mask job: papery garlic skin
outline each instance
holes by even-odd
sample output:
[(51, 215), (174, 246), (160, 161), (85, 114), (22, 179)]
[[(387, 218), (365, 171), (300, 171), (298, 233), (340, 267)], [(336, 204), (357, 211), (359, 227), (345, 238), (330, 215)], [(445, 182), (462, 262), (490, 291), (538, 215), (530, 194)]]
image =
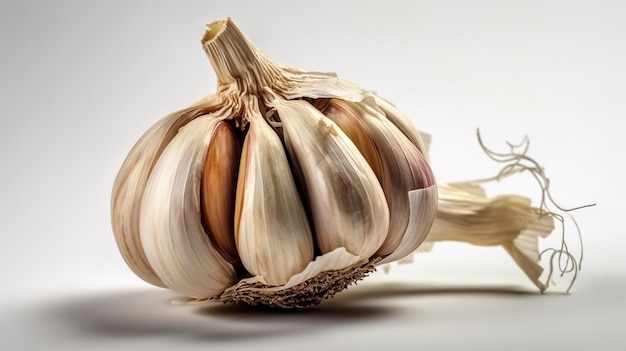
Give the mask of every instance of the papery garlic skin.
[(409, 221), (404, 234), (399, 244), (392, 253), (382, 259), (377, 265), (380, 265), (402, 259), (412, 254), (427, 240), (438, 211), (437, 206), (433, 206), (432, 203), (437, 201), (439, 192), (436, 184), (429, 187), (410, 191), (408, 195), (408, 200), (410, 211)]
[(502, 195), (491, 197), (487, 197), (483, 188), (477, 182), (458, 182), (460, 183), (440, 184), (439, 189), (439, 208), (436, 219), (425, 243), (430, 245), (442, 241), (454, 241), (468, 243), (479, 246), (502, 246), (540, 291), (545, 291), (546, 286), (540, 279), (543, 269), (539, 263), (539, 252), (538, 239), (548, 235), (554, 230), (554, 219), (551, 215), (542, 213), (540, 209), (531, 205), (530, 199), (516, 195)]

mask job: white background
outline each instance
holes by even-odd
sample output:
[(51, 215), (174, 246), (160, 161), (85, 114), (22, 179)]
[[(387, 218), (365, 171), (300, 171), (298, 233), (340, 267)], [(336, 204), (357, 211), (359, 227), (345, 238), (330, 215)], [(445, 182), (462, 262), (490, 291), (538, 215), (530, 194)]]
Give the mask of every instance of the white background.
[[(626, 266), (623, 221), (626, 94), (626, 2), (613, 1), (204, 1), (2, 1), (0, 6), (1, 46), (0, 162), (0, 219), (3, 243), (0, 247), (0, 343), (12, 350), (109, 348), (246, 349), (410, 349), (518, 349), (581, 348), (621, 349), (626, 342), (621, 326), (626, 322)], [(585, 262), (571, 295), (539, 295), (502, 249), (444, 243), (417, 257), (413, 266), (393, 267), (387, 276), (380, 272), (313, 311), (297, 314), (250, 311), (231, 306), (183, 307), (167, 303), (176, 295), (146, 285), (127, 269), (118, 253), (110, 227), (109, 205), (112, 182), (125, 156), (139, 136), (159, 118), (215, 90), (216, 79), (200, 45), (204, 24), (230, 15), (255, 44), (276, 61), (308, 70), (331, 71), (392, 101), (422, 130), (432, 134), (431, 162), (440, 182), (492, 176), (499, 168), (483, 155), (474, 138), (477, 127), (492, 148), (506, 151), (505, 141), (517, 142), (527, 134), (531, 141), (530, 154), (546, 168), (555, 198), (565, 207), (596, 203), (596, 207), (574, 212), (584, 236)], [(530, 183), (516, 182), (511, 190), (536, 195)]]

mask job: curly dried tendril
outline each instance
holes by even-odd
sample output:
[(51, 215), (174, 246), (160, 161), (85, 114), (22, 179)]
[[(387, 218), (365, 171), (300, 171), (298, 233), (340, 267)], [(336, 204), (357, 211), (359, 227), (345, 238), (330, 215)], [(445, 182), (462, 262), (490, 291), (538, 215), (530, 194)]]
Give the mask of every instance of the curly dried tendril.
[[(505, 153), (498, 153), (485, 146), (480, 134), (480, 130), (477, 130), (477, 137), (481, 148), (489, 158), (496, 162), (505, 164), (496, 176), (478, 180), (477, 182), (499, 181), (509, 176), (524, 172), (530, 173), (535, 179), (541, 190), (541, 195), (539, 207), (539, 216), (549, 216), (560, 223), (561, 233), (561, 245), (557, 248), (547, 248), (539, 254), (540, 261), (544, 256), (548, 256), (548, 274), (543, 284), (546, 290), (553, 282), (553, 278), (555, 267), (560, 272), (560, 276), (571, 275), (571, 280), (566, 292), (570, 291), (582, 266), (583, 254), (583, 242), (580, 227), (570, 212), (596, 205), (590, 204), (568, 208), (562, 206), (555, 201), (550, 191), (550, 180), (546, 175), (543, 167), (536, 161), (527, 155), (529, 149), (530, 141), (526, 135), (519, 144), (506, 143), (510, 149)], [(578, 256), (574, 255), (567, 243), (567, 234), (568, 220), (574, 226), (580, 248)]]

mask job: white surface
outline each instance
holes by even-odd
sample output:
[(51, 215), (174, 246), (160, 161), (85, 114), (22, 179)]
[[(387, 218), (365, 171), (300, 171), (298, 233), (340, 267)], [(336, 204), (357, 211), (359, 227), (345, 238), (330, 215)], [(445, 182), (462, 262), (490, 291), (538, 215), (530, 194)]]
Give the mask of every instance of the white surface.
[[(411, 344), (424, 349), (546, 349), (554, 347), (621, 349), (626, 342), (622, 329), (626, 312), (626, 264), (622, 254), (626, 241), (621, 220), (623, 216), (626, 94), (626, 4), (619, 1), (341, 1), (294, 2), (194, 1), (112, 1), (100, 2), (76, 1), (38, 2), (2, 1), (0, 11), (2, 46), (0, 124), (0, 217), (4, 242), (0, 247), (2, 287), (0, 343), (12, 349), (158, 349), (263, 348), (290, 349), (409, 349)], [(418, 257), (413, 266), (394, 267), (388, 276), (379, 273), (316, 310), (302, 314), (258, 313), (227, 307), (184, 307), (168, 305), (170, 294), (144, 284), (127, 269), (117, 251), (109, 225), (110, 188), (118, 168), (137, 138), (160, 117), (215, 90), (215, 78), (200, 46), (204, 23), (230, 15), (257, 45), (276, 61), (305, 69), (337, 72), (340, 76), (372, 90), (395, 103), (420, 129), (433, 134), (432, 166), (441, 181), (490, 176), (497, 170), (476, 145), (475, 128), (480, 128), (487, 143), (503, 151), (505, 140), (517, 141), (527, 134), (531, 141), (530, 153), (542, 163), (553, 182), (553, 194), (565, 207), (597, 202), (598, 206), (575, 213), (585, 238), (585, 264), (571, 295), (535, 295), (529, 282), (501, 249), (450, 244)], [(535, 188), (522, 182), (516, 190), (526, 192)]]

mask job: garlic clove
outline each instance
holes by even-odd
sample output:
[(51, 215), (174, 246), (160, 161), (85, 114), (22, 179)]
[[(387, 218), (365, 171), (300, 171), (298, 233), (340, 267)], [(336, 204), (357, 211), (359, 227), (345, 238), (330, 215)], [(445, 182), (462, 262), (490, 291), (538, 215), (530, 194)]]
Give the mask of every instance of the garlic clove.
[(307, 216), (297, 190), (283, 145), (278, 135), (267, 123), (260, 114), (256, 100), (250, 98), (246, 111), (250, 127), (243, 146), (237, 192), (235, 214), (235, 237), (238, 251), (244, 266), (251, 274), (261, 277), (268, 285), (283, 285), (295, 274), (302, 271), (313, 258), (313, 238)]
[(126, 263), (137, 276), (149, 283), (164, 288), (164, 284), (154, 271), (145, 255), (141, 243), (139, 225), (139, 216), (141, 204), (148, 178), (153, 167), (162, 151), (177, 133), (180, 128), (199, 115), (207, 113), (216, 109), (216, 100), (209, 96), (186, 108), (164, 117), (143, 134), (129, 153), (122, 165), (113, 185), (111, 204), (111, 219), (113, 232), (120, 252)]
[(428, 146), (430, 143), (430, 136), (424, 133), (420, 133), (414, 126), (412, 122), (400, 111), (395, 106), (384, 99), (374, 95), (375, 105), (383, 111), (388, 120), (392, 122), (418, 149), (428, 161)]
[(156, 273), (168, 288), (190, 297), (200, 298), (218, 295), (237, 281), (234, 268), (216, 250), (202, 224), (200, 198), (202, 172), (204, 171), (209, 141), (223, 118), (229, 115), (229, 111), (222, 111), (196, 118), (181, 129), (162, 152), (149, 177), (141, 206), (140, 219), (140, 228), (141, 242), (147, 258)]
[(383, 169), (383, 161), (376, 144), (374, 138), (369, 131), (365, 121), (350, 110), (341, 102), (344, 100), (334, 99), (317, 99), (312, 102), (313, 106), (321, 112), (338, 126), (355, 145), (359, 151), (365, 158), (380, 182), (382, 179)]
[(202, 180), (201, 197), (203, 223), (212, 240), (215, 247), (226, 260), (235, 266), (239, 260), (234, 237), (234, 218), (235, 194), (241, 149), (237, 136), (230, 123), (223, 121), (217, 124), (209, 142)]
[[(390, 122), (378, 108), (367, 103), (373, 100), (369, 99), (359, 103), (332, 98), (322, 112), (329, 118), (337, 123), (342, 130), (352, 130), (349, 134), (361, 152), (365, 155), (370, 155), (373, 151), (378, 157), (369, 156), (370, 164), (377, 174), (385, 194), (389, 208), (390, 218), (389, 230), (384, 242), (377, 252), (379, 256), (386, 256), (392, 253), (399, 245), (405, 235), (411, 214), (409, 203), (409, 191), (431, 187), (434, 183), (434, 176), (427, 162), (415, 145), (397, 128)], [(433, 212), (429, 209), (437, 207), (437, 197), (427, 197), (431, 202), (427, 204), (423, 198), (420, 205), (429, 206), (424, 212)], [(364, 142), (357, 140), (364, 135), (370, 136), (367, 140), (372, 141), (372, 148)], [(426, 232), (419, 238), (413, 238), (420, 243), (425, 239)], [(410, 235), (416, 235), (413, 231)]]
[(385, 239), (389, 225), (389, 212), (384, 193), (372, 169), (354, 144), (337, 125), (304, 100), (291, 100), (275, 99), (267, 104), (276, 110), (282, 124), (285, 144), (310, 206), (310, 212), (318, 246), (322, 253), (327, 253), (344, 246), (348, 252), (364, 259), (370, 258), (380, 246)]

